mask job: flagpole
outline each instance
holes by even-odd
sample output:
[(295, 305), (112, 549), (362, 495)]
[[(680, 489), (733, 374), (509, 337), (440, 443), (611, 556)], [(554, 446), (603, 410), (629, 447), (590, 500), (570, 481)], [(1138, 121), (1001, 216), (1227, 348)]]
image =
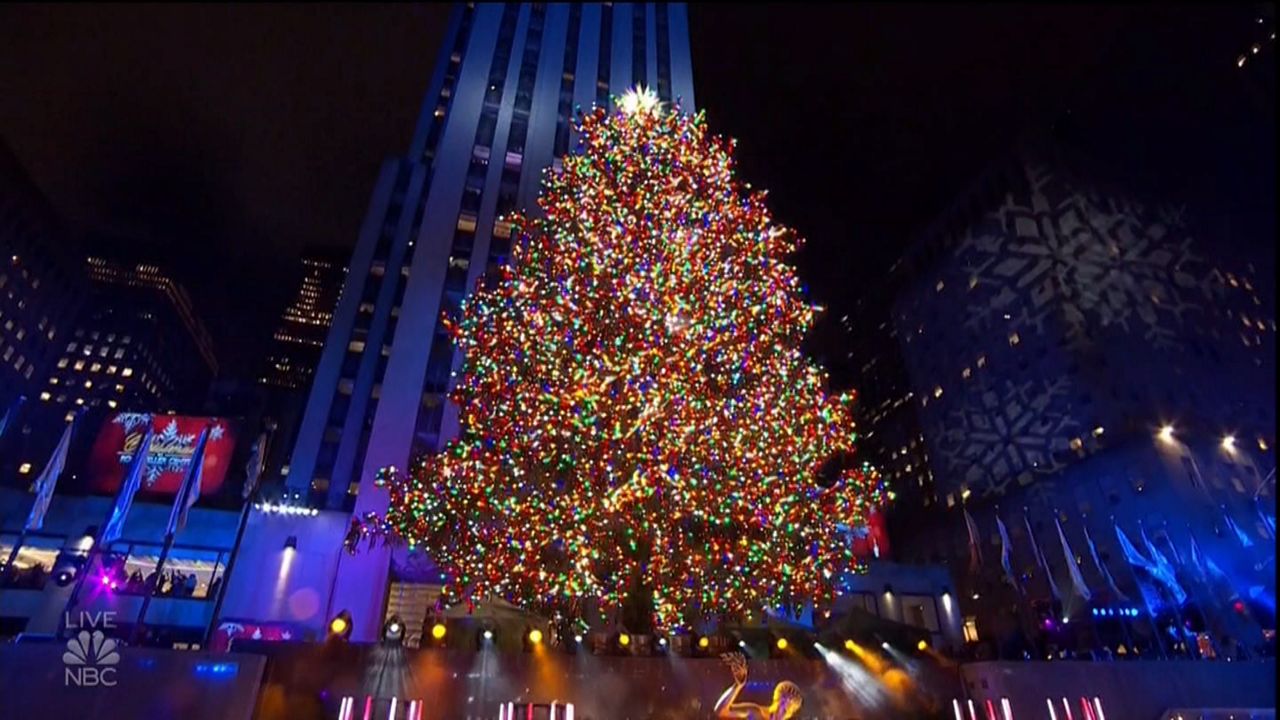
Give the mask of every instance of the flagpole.
[[(1161, 659), (1167, 660), (1168, 656), (1165, 649), (1158, 625), (1154, 616), (1151, 612), (1142, 589), (1141, 583), (1131, 562), (1130, 563), (1126, 557), (1125, 566), (1129, 567), (1138, 595), (1143, 598), (1143, 613), (1148, 619)], [(1119, 527), (1113, 514), (1110, 519), (1114, 527)], [(1124, 532), (1121, 528), (1119, 532)]]
[[(89, 551), (83, 572), (79, 573), (72, 591), (64, 608), (64, 612), (60, 618), (56, 637), (61, 637), (68, 614), (76, 606), (84, 584), (92, 568), (95, 556), (102, 558), (106, 556), (105, 546), (114, 539), (107, 540), (107, 534), (111, 529), (111, 524), (123, 496), (127, 494), (131, 505), (133, 494), (138, 488), (130, 489), (129, 484), (135, 471), (145, 472), (145, 466), (150, 449), (152, 429), (148, 426), (134, 451), (135, 455), (121, 481), (121, 486), (115, 499), (109, 507), (103, 522), (99, 525), (94, 542)], [(121, 521), (121, 531), (128, 509)], [(142, 463), (136, 467), (135, 463)]]
[[(55, 487), (58, 480), (65, 471), (65, 466), (61, 469), (51, 478), (44, 478), (60, 452), (64, 453), (62, 461), (65, 465), (65, 454), (64, 441), (69, 446), (70, 436), (78, 419), (84, 412), (83, 408), (75, 414), (65, 430), (63, 436), (50, 459), (50, 466), (46, 466), (45, 470), (37, 480), (36, 497), (28, 514), (28, 518), (24, 521), (21, 529), (4, 567), (4, 576), (12, 581), (14, 577), (14, 565), (20, 550), (24, 546), (32, 521), (32, 514), (39, 503), (45, 502), (47, 507), (48, 501), (42, 500), (42, 488), (38, 486), (41, 480), (53, 483)], [(43, 513), (41, 513), (40, 522), (38, 527), (43, 525)], [(50, 501), (53, 490), (49, 489)]]
[(199, 493), (199, 483), (210, 426), (207, 425), (200, 435), (187, 472), (176, 498), (164, 539), (164, 543), (154, 571), (155, 585), (151, 587), (145, 587), (145, 595), (130, 636), (130, 644), (137, 644), (145, 624), (145, 618), (151, 602), (163, 581), (162, 571), (165, 562), (173, 546), (176, 534), (180, 526), (185, 524), (186, 514), (194, 501), (191, 497), (192, 492)]
[[(246, 478), (246, 482), (254, 482), (247, 497), (245, 497), (238, 524), (237, 531), (217, 595), (215, 602), (202, 643), (202, 648), (208, 649), (211, 643), (231, 579), (232, 571), (241, 546), (247, 523), (253, 504), (259, 495), (261, 469), (259, 469), (259, 478)], [(258, 449), (262, 465), (265, 466), (269, 448), (277, 426), (272, 422), (262, 447)]]

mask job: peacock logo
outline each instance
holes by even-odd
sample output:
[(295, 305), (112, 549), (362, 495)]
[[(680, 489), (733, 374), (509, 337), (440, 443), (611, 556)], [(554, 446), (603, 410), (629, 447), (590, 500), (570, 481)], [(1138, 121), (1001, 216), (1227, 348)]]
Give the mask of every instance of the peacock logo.
[(101, 630), (82, 630), (68, 641), (62, 657), (64, 664), (64, 684), (84, 687), (113, 686), (117, 684), (115, 667), (120, 661), (116, 640), (105, 636)]

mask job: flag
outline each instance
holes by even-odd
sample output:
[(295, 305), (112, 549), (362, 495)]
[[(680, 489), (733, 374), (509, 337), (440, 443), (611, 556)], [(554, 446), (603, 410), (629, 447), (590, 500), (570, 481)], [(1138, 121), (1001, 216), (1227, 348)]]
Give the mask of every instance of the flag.
[(1087, 604), (1091, 599), (1091, 594), (1081, 574), (1073, 552), (1062, 528), (1059, 520), (1055, 512), (1055, 523), (1069, 573), (1075, 591)]
[(1199, 548), (1195, 535), (1189, 529), (1190, 540), (1189, 563), (1192, 573), (1197, 580), (1203, 581), (1206, 577), (1206, 570), (1203, 559), (1203, 555)]
[(153, 429), (149, 426), (135, 450), (113, 507), (111, 515), (101, 535), (99, 542), (106, 545), (120, 538), (135, 495), (141, 485), (146, 469), (149, 451), (153, 436)]
[(967, 508), (963, 508), (963, 513), (968, 533), (969, 540), (970, 562), (970, 571), (975, 572), (980, 568), (982, 561), (980, 542), (980, 534), (972, 517), (968, 512)]
[(27, 398), (23, 395), (19, 395), (11, 404), (2, 417), (0, 417), (0, 439), (4, 438), (9, 427), (16, 424), (19, 411)]
[[(1141, 568), (1166, 587), (1180, 606), (1185, 600), (1187, 596), (1170, 573), (1166, 573), (1158, 563), (1147, 560), (1135, 547), (1117, 523), (1116, 528), (1118, 541), (1127, 560), (1130, 564)], [(1149, 551), (1154, 550), (1147, 542)]]
[(1000, 518), (997, 509), (997, 515), (996, 517), (998, 530), (1001, 541), (1001, 564), (1006, 578), (1017, 591), (1022, 594), (1023, 590), (1012, 570), (1011, 563), (1011, 544), (1006, 527)]
[(1174, 560), (1179, 566), (1183, 566), (1183, 561), (1170, 533), (1168, 531), (1168, 526), (1166, 521), (1165, 525), (1165, 539), (1172, 552)]
[(1099, 557), (1096, 546), (1089, 533), (1086, 526), (1082, 526), (1086, 542), (1088, 546), (1093, 563), (1106, 582), (1108, 587), (1113, 594), (1116, 600), (1120, 602), (1128, 602), (1129, 598), (1119, 589), (1112, 575), (1109, 570)]
[(1175, 597), (1179, 605), (1185, 601), (1186, 595), (1176, 580), (1175, 572), (1168, 560), (1154, 545), (1147, 535), (1143, 524), (1139, 520), (1140, 535), (1145, 547), (1152, 559), (1157, 572), (1156, 576)]
[(265, 465), (265, 449), (267, 441), (267, 432), (262, 432), (253, 448), (246, 467), (246, 478), (242, 494), (245, 500), (251, 498), (258, 484)]
[(1033, 531), (1028, 518), (1024, 509), (1024, 524), (1027, 530), (1033, 553), (1038, 567), (1040, 567), (1046, 578), (1052, 596), (1057, 600), (1061, 600), (1061, 594), (1048, 564), (1035, 539), (1035, 535)]
[(205, 450), (210, 430), (207, 426), (201, 433), (197, 441), (183, 482), (175, 496), (169, 519), (166, 528), (166, 535), (174, 534), (185, 526), (189, 511), (198, 499), (200, 492)]
[(1231, 517), (1225, 506), (1222, 507), (1223, 516), (1228, 527), (1235, 535), (1240, 544), (1245, 548), (1252, 547), (1253, 543), (1246, 533), (1237, 525)]
[(31, 509), (25, 526), (25, 530), (37, 530), (41, 529), (58, 480), (64, 471), (74, 426), (79, 418), (78, 413), (67, 426), (46, 466), (35, 482), (36, 498)]
[(1267, 515), (1261, 504), (1255, 497), (1254, 503), (1257, 514), (1262, 524), (1266, 529), (1272, 540), (1276, 540), (1276, 529), (1274, 517)]

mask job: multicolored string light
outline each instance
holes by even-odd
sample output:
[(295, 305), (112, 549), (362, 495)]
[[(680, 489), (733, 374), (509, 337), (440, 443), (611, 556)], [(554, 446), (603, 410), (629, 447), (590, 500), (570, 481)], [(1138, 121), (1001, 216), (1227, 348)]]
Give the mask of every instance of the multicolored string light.
[(710, 617), (735, 618), (749, 612), (831, 599), (835, 577), (858, 567), (847, 534), (884, 498), (880, 479), (866, 467), (844, 467), (820, 483), (820, 470), (852, 451), (851, 395), (827, 396), (825, 374), (798, 350), (816, 315), (786, 258), (801, 241), (769, 218), (764, 195), (735, 180), (731, 142), (708, 136), (703, 117), (664, 110), (647, 90), (622, 97), (614, 113), (596, 109), (579, 120), (580, 151), (565, 159), (562, 172), (544, 175), (540, 218), (514, 217), (513, 262), (468, 298), (450, 332), (466, 358), (452, 399), (460, 405), (461, 437), (404, 473), (385, 470), (378, 481), (390, 490), (391, 506), (381, 526), (426, 551), (447, 573), (450, 596), (472, 600), (494, 595), (530, 606), (571, 611), (594, 599), (607, 614), (640, 601), (658, 628), (689, 627)]

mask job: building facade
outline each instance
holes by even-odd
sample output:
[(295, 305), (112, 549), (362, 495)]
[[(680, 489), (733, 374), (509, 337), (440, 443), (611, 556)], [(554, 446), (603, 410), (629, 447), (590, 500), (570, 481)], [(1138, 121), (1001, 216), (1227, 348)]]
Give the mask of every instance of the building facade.
[(74, 320), (84, 300), (82, 273), (73, 244), (42, 193), (37, 189), (8, 147), (0, 142), (0, 418), (8, 417), (5, 429), (0, 430), (0, 481), (11, 480), (22, 466), (36, 457), (43, 458), (56, 442), (61, 413), (43, 412), (37, 398), (46, 385), (55, 363), (72, 330)]
[(212, 379), (217, 375), (218, 365), (210, 335), (195, 312), (186, 290), (159, 266), (145, 262), (130, 262), (91, 256), (84, 261), (90, 298), (75, 322), (75, 329), (61, 348), (47, 384), (38, 394), (38, 401), (61, 407), (155, 412), (191, 411), (200, 407)]
[[(433, 452), (457, 432), (457, 411), (445, 399), (459, 361), (439, 319), (457, 311), (463, 297), (484, 273), (508, 261), (512, 228), (500, 218), (515, 209), (534, 210), (542, 174), (573, 148), (571, 124), (576, 109), (604, 103), (635, 85), (652, 86), (663, 100), (694, 109), (686, 10), (681, 3), (493, 4), (464, 3), (455, 7), (408, 153), (385, 161), (350, 261), (346, 282), (318, 363), (290, 461), (284, 489), (289, 498), (307, 498), (314, 506), (358, 514), (386, 510), (387, 495), (373, 487), (372, 478), (382, 466), (404, 466), (416, 455)], [(348, 608), (355, 617), (357, 639), (371, 639), (380, 626), (390, 567), (389, 550), (340, 557), (324, 602), (307, 621), (319, 623), (328, 612)]]
[(264, 386), (291, 391), (304, 391), (309, 387), (323, 348), (346, 276), (346, 263), (350, 255), (348, 249), (320, 246), (304, 247), (300, 260), (301, 272), (298, 290), (290, 304), (282, 313), (279, 325), (272, 338), (272, 346), (258, 382)]
[[(897, 548), (920, 558), (947, 558), (962, 581), (967, 609), (997, 631), (1079, 617), (1124, 597), (1142, 598), (1138, 579), (1119, 548), (1118, 527), (1136, 541), (1145, 533), (1180, 571), (1192, 573), (1191, 540), (1230, 577), (1230, 587), (1198, 599), (1205, 617), (1223, 609), (1231, 597), (1256, 596), (1258, 607), (1205, 619), (1219, 637), (1253, 638), (1259, 627), (1274, 627), (1274, 576), (1256, 549), (1275, 540), (1266, 518), (1274, 518), (1275, 348), (1274, 298), (1264, 289), (1270, 269), (1250, 260), (1259, 238), (1232, 237), (1186, 208), (1153, 202), (1110, 182), (1080, 158), (1059, 152), (1051, 142), (1024, 143), (1009, 161), (999, 164), (934, 225), (904, 263), (902, 288), (891, 311), (937, 490), (917, 503), (913, 532), (895, 537)], [(1015, 582), (1044, 597), (1043, 611), (1031, 619), (1012, 616)], [(1008, 527), (1012, 572), (1004, 572), (997, 516)], [(1076, 590), (1070, 564), (1080, 571), (1091, 600)], [(1097, 542), (1101, 563), (1092, 562), (1084, 532)], [(1103, 568), (1119, 582), (1119, 594), (1107, 583)]]

